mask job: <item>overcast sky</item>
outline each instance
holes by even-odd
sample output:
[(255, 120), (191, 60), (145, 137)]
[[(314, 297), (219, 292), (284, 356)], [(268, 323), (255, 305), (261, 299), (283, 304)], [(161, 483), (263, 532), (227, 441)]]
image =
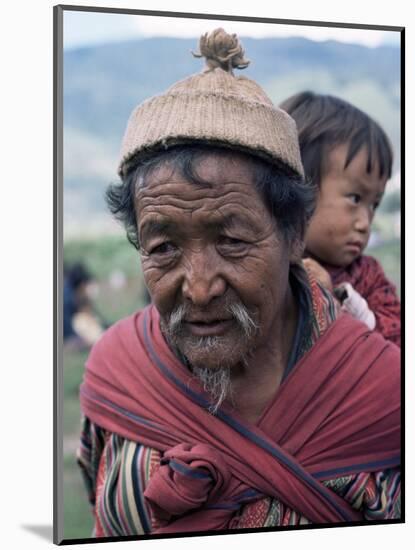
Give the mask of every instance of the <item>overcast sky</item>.
[(257, 37), (290, 36), (300, 36), (316, 40), (323, 40), (332, 39), (344, 42), (362, 44), (373, 47), (382, 44), (399, 44), (399, 33), (395, 31), (385, 31), (358, 29), (336, 28), (320, 26), (316, 27), (283, 24), (235, 22), (228, 21), (208, 20), (168, 17), (161, 17), (107, 13), (72, 11), (64, 10), (64, 45), (65, 49), (109, 42), (159, 36), (184, 37), (193, 37), (197, 38), (203, 33), (222, 25), (229, 32), (235, 32), (241, 36)]

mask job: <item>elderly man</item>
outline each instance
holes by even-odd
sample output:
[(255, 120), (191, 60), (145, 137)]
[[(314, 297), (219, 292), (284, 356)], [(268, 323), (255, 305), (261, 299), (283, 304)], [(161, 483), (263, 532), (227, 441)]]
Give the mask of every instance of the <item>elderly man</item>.
[(273, 105), (260, 87), (250, 79), (234, 76), (233, 69), (248, 66), (237, 38), (219, 29), (201, 38), (200, 49), (207, 62), (207, 69), (176, 84), (164, 93), (143, 103), (132, 113), (124, 138), (119, 172), (123, 183), (109, 188), (108, 199), (111, 210), (126, 226), (128, 238), (140, 252), (144, 276), (153, 304), (111, 327), (91, 351), (81, 389), (83, 429), (78, 457), (95, 515), (95, 537), (232, 529), (239, 528), (400, 518), (399, 349), (346, 314), (339, 315), (332, 297), (301, 268), (302, 237), (313, 208), (314, 188), (304, 182), (295, 125), (291, 118)]

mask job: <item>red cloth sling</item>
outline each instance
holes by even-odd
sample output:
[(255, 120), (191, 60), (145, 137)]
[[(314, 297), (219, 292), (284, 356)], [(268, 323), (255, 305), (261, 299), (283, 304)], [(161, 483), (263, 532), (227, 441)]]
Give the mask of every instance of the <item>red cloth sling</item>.
[(283, 382), (256, 425), (247, 423), (225, 402), (215, 417), (207, 411), (209, 402), (199, 383), (171, 351), (160, 331), (158, 313), (152, 305), (114, 325), (94, 347), (88, 360), (80, 395), (82, 412), (98, 425), (121, 436), (164, 452), (161, 466), (151, 479), (144, 495), (157, 521), (157, 533), (226, 529), (235, 511), (244, 503), (265, 495), (277, 498), (315, 523), (357, 521), (361, 515), (319, 481), (353, 473), (382, 470), (400, 464), (400, 416), (399, 349), (375, 333), (368, 332), (364, 325), (347, 315), (341, 316), (302, 358)]
[(362, 255), (346, 267), (336, 267), (325, 264), (321, 264), (329, 272), (334, 287), (344, 282), (349, 282), (359, 294), (367, 300), (369, 307), (375, 315), (376, 319), (376, 331), (381, 333), (383, 337), (391, 341), (400, 347), (401, 343), (401, 312), (400, 301), (397, 295), (395, 286), (391, 282), (386, 276), (380, 263), (374, 258), (370, 256)]

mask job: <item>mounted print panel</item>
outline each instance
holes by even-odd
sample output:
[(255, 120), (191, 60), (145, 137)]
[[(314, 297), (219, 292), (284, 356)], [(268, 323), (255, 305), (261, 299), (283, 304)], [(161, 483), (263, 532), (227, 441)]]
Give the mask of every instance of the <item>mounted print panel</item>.
[(404, 522), (403, 484), (401, 480), (401, 192), (401, 101), (403, 28), (68, 6), (55, 9), (55, 215), (57, 272), (55, 366), (55, 543), (128, 540), (363, 525)]

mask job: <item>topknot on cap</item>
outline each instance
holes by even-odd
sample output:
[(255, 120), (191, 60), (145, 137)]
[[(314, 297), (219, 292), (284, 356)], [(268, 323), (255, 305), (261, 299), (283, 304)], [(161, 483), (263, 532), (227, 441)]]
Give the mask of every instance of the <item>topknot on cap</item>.
[(233, 68), (244, 69), (249, 65), (250, 61), (244, 58), (244, 50), (236, 34), (229, 34), (222, 28), (218, 28), (210, 33), (206, 33), (200, 37), (199, 46), (200, 53), (191, 53), (196, 57), (206, 57), (207, 70), (211, 70), (218, 68), (233, 74)]

